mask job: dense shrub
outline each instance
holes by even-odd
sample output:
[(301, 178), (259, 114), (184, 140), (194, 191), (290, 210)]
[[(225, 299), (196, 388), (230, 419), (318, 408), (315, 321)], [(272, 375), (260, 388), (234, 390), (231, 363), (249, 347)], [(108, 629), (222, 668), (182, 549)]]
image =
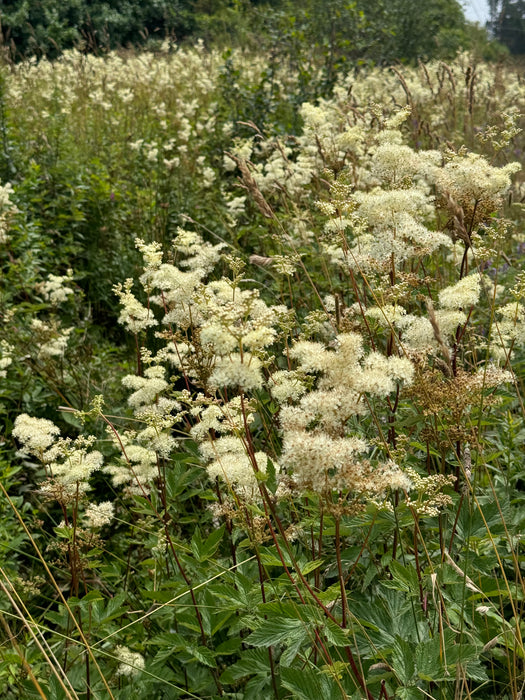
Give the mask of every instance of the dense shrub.
[(297, 59), (297, 48), (301, 53), (312, 51), (319, 57), (324, 56), (326, 78), (331, 84), (336, 72), (346, 64), (358, 59), (384, 62), (453, 57), (460, 46), (466, 47), (469, 41), (466, 24), (460, 4), (455, 0), (410, 1), (376, 2), (337, 0), (298, 2), (294, 0), (282, 0), (278, 2), (231, 2), (227, 0), (212, 0), (205, 2), (190, 0), (149, 0), (145, 1), (83, 0), (40, 0), (34, 3), (23, 0), (9, 0), (3, 4), (1, 18), (2, 40), (10, 56), (16, 60), (33, 55), (54, 58), (66, 49), (75, 47), (97, 52), (119, 47), (143, 45), (152, 40), (158, 42), (168, 38), (179, 41), (187, 37), (200, 37), (213, 44), (265, 46), (272, 43), (279, 52), (290, 51), (289, 56)]

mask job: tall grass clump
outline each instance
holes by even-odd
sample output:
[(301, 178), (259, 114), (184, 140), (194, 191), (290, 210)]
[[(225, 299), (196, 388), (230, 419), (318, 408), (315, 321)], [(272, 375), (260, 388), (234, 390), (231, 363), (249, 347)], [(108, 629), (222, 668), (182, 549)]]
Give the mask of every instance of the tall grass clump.
[(67, 54), (59, 62), (22, 64), (4, 75), (3, 107), (5, 180), (0, 191), (1, 291), (1, 408), (7, 426), (2, 447), (0, 585), (0, 690), (5, 698), (301, 698), (401, 699), (520, 698), (525, 681), (522, 612), (523, 369), (525, 334), (521, 176), (523, 84), (511, 67), (489, 66), (462, 55), (455, 62), (422, 64), (417, 68), (373, 69), (339, 78), (330, 97), (296, 103), (297, 74), (266, 72), (266, 57), (207, 53), (200, 45), (195, 50), (98, 58)]

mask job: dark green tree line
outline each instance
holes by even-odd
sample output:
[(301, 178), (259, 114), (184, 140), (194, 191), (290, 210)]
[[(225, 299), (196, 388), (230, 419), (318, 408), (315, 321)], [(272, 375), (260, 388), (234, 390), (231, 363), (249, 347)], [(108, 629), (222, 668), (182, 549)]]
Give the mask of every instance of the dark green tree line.
[(466, 42), (466, 23), (458, 0), (326, 0), (322, 3), (317, 0), (275, 0), (264, 2), (256, 0), (5, 0), (0, 5), (1, 38), (11, 57), (17, 59), (30, 55), (54, 57), (64, 49), (76, 46), (92, 51), (143, 44), (149, 40), (170, 37), (179, 41), (187, 37), (203, 36), (207, 40), (224, 39), (229, 43), (251, 41), (258, 46), (282, 42), (282, 46), (289, 45), (295, 54), (300, 43), (300, 53), (307, 49), (325, 57), (328, 79), (343, 61), (364, 59), (379, 63), (434, 58), (449, 58)]
[(491, 28), (493, 34), (495, 38), (509, 49), (512, 54), (517, 55), (525, 55), (525, 0), (490, 0)]

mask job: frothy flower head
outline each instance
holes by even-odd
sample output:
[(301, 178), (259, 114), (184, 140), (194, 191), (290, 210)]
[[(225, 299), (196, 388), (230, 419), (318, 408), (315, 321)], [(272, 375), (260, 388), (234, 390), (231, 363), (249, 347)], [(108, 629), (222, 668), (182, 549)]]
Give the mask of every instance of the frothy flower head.
[(35, 418), (25, 414), (21, 414), (16, 418), (12, 434), (18, 441), (22, 443), (24, 452), (34, 456), (41, 457), (44, 450), (50, 447), (60, 432), (59, 428), (51, 421), (47, 419)]

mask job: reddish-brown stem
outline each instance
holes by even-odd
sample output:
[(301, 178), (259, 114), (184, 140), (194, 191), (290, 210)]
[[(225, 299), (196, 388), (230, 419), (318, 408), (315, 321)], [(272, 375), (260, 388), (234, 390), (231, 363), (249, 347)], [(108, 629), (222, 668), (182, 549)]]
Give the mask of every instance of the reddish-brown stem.
[(141, 363), (140, 350), (138, 340), (138, 335), (136, 332), (134, 335), (135, 341), (137, 360), (137, 374), (138, 376), (142, 376), (142, 368)]
[(448, 548), (449, 552), (452, 552), (452, 547), (456, 532), (460, 514), (465, 494), (462, 492), (459, 502), (452, 530)]
[[(261, 590), (261, 596), (263, 603), (266, 603), (266, 597), (264, 584), (265, 574), (259, 554), (258, 549), (255, 547), (255, 552), (258, 568), (260, 588)], [(279, 697), (275, 671), (272, 646), (271, 645), (268, 649), (272, 686), (275, 698), (277, 700)]]
[[(320, 504), (319, 527), (319, 531), (318, 548), (317, 555), (318, 559), (321, 559), (322, 553), (322, 548), (323, 542), (322, 542), (324, 519), (324, 512), (321, 504)], [(320, 571), (318, 567), (315, 571), (315, 579), (316, 587), (319, 588), (320, 586)]]
[(341, 595), (342, 609), (342, 621), (341, 626), (346, 629), (347, 623), (347, 599), (342, 565), (341, 554), (340, 527), (340, 518), (338, 515), (335, 520), (335, 545), (338, 574)]
[[(286, 543), (288, 545), (282, 524), (277, 514), (267, 491), (263, 484), (260, 487), (267, 519), (273, 539), (286, 572), (298, 593), (301, 601), (304, 605), (305, 600), (301, 593), (296, 581), (292, 577), (287, 568), (269, 517), (267, 506), (269, 506), (280, 533)], [(327, 617), (340, 627), (341, 625), (316, 594), (302, 573), (289, 547), (288, 546), (287, 550), (296, 571), (302, 583), (306, 588), (318, 606), (320, 607)], [(355, 661), (351, 648), (347, 646), (345, 652), (358, 683), (365, 692), (367, 696), (368, 700), (374, 700), (373, 696), (366, 686), (366, 683)]]
[(416, 572), (417, 572), (420, 600), (421, 607), (426, 617), (428, 617), (426, 606), (424, 600), (424, 596), (423, 592), (421, 571), (419, 559), (418, 542), (418, 534), (419, 528), (418, 521), (418, 517), (416, 513), (413, 513), (413, 517), (415, 518), (414, 537), (414, 551)]
[(384, 679), (381, 682), (381, 689), (380, 694), (378, 700), (389, 700), (389, 696), (386, 690), (386, 683)]

